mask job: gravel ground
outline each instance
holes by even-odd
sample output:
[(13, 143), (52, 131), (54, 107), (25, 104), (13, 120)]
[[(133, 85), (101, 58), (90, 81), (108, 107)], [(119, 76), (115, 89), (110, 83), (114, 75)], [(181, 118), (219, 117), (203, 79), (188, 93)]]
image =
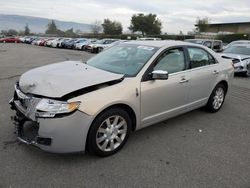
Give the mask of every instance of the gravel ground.
[(199, 109), (133, 133), (125, 147), (117, 154), (107, 158), (100, 158), (87, 154), (74, 154), (62, 155), (46, 153), (36, 148), (19, 143), (16, 138), (10, 117), (13, 113), (9, 108), (8, 101), (13, 95), (13, 85), (22, 73), (34, 67), (66, 60), (87, 60), (92, 54), (79, 51), (46, 48), (21, 44), (0, 44), (0, 162), (0, 188), (37, 187), (139, 187), (201, 188), (205, 187), (218, 188), (246, 188), (250, 186), (250, 79), (237, 77), (233, 82), (224, 105), (220, 112), (211, 114)]

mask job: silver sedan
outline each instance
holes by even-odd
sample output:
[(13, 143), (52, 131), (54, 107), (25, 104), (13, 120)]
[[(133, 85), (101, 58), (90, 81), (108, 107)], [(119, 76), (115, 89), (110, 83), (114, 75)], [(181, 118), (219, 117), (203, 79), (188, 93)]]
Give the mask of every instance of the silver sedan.
[[(233, 67), (230, 61), (222, 58), (208, 48), (199, 45), (175, 41), (133, 41), (117, 45), (100, 53), (84, 63), (80, 62), (70, 61), (53, 64), (34, 69), (24, 73), (16, 84), (14, 97), (10, 101), (11, 107), (16, 113), (14, 119), (16, 126), (18, 139), (27, 144), (34, 145), (46, 151), (60, 153), (78, 152), (87, 150), (94, 154), (101, 156), (109, 156), (120, 150), (126, 142), (131, 132), (170, 118), (204, 106), (210, 112), (217, 112), (222, 107), (233, 73)], [(33, 129), (33, 135), (28, 134), (28, 129)]]

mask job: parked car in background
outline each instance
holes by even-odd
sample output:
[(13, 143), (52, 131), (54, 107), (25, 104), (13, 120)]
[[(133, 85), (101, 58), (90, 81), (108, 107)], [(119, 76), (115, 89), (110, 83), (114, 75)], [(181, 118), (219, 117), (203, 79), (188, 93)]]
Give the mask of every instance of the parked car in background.
[[(127, 141), (131, 131), (137, 130), (178, 115), (205, 106), (208, 111), (213, 112), (219, 111), (223, 105), (232, 76), (233, 68), (231, 61), (222, 58), (212, 50), (200, 45), (192, 44), (179, 41), (131, 41), (114, 46), (93, 57), (85, 63), (76, 61), (68, 61), (49, 65), (34, 69), (24, 73), (16, 84), (14, 97), (10, 101), (11, 108), (16, 111), (15, 122), (18, 138), (21, 142), (38, 147), (46, 151), (56, 153), (69, 153), (87, 150), (99, 156), (109, 156), (119, 151)], [(30, 126), (34, 129), (32, 137), (26, 137)]]
[(23, 37), (19, 37), (20, 42), (24, 43), (24, 42), (26, 38), (25, 36)]
[(45, 39), (46, 38), (41, 37), (38, 37), (37, 39), (33, 40), (31, 44), (35, 45), (40, 46), (41, 42), (42, 44)]
[(24, 43), (29, 44), (31, 44), (33, 40), (34, 40), (38, 37), (30, 36), (32, 37), (26, 37)]
[(235, 41), (234, 41), (230, 43), (226, 46), (225, 46), (224, 50), (225, 49), (233, 45), (238, 44), (250, 44), (250, 40), (237, 40)]
[(58, 41), (58, 46), (57, 44), (58, 48), (64, 48), (64, 44), (68, 41), (72, 39), (70, 38), (63, 38), (62, 40)]
[(51, 39), (47, 38), (45, 38), (41, 40), (38, 45), (41, 46), (45, 46), (46, 42)]
[(248, 43), (244, 44), (237, 44), (231, 45), (223, 51), (222, 57), (228, 59), (232, 59), (232, 61), (234, 65), (234, 72), (236, 73), (240, 73), (244, 75), (249, 77), (250, 75), (250, 44), (246, 44)]
[(78, 39), (73, 39), (66, 41), (64, 44), (64, 48), (69, 49), (73, 49), (74, 47), (75, 42), (76, 43)]
[(216, 52), (222, 52), (223, 50), (223, 42), (221, 40), (217, 40), (203, 39), (186, 39), (185, 42), (188, 42), (198, 44), (203, 45), (211, 49)]
[(52, 42), (56, 39), (52, 38), (50, 40), (46, 41), (45, 45), (48, 47), (52, 47)]
[(152, 38), (146, 37), (148, 38), (137, 38), (137, 40), (150, 41), (154, 41), (163, 40), (160, 38)]
[(2, 38), (1, 37), (0, 42), (5, 43), (17, 43), (21, 42), (19, 38), (15, 37), (5, 37), (7, 38)]
[(87, 50), (87, 47), (88, 45), (97, 41), (96, 39), (87, 39), (83, 41), (81, 41), (75, 44), (75, 49), (80, 50)]
[(114, 42), (113, 42), (110, 44), (106, 45), (103, 47), (99, 47), (99, 52), (103, 51), (104, 50), (109, 49), (111, 47), (118, 45), (122, 43), (129, 42), (126, 40), (118, 40)]
[(91, 52), (92, 53), (98, 53), (100, 52), (105, 48), (109, 47), (111, 43), (112, 43), (118, 40), (119, 39), (102, 39), (88, 45), (87, 47), (87, 51)]
[(55, 39), (53, 38), (49, 38), (44, 42), (44, 46), (51, 47), (52, 41)]
[(88, 39), (82, 38), (83, 39), (79, 39), (74, 43), (73, 48), (74, 49), (76, 49), (76, 46), (77, 44), (86, 42)]
[(51, 41), (51, 47), (58, 48), (61, 46), (61, 42), (65, 39), (63, 38), (57, 38)]

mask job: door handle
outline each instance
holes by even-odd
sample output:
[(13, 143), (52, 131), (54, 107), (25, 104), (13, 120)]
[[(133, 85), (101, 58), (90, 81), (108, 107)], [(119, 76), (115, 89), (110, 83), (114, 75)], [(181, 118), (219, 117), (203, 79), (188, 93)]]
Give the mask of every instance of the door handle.
[(214, 75), (218, 75), (220, 73), (216, 70), (214, 70), (213, 73)]
[(179, 83), (186, 83), (190, 80), (188, 80), (184, 78), (182, 78)]

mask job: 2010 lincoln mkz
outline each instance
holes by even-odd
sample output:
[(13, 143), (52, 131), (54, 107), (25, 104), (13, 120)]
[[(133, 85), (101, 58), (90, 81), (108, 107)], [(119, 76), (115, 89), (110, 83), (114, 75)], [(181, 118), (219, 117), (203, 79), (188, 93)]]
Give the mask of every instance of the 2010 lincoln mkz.
[(124, 146), (131, 132), (201, 107), (205, 107), (209, 112), (216, 112), (222, 107), (233, 73), (232, 62), (222, 58), (210, 49), (199, 45), (177, 41), (131, 41), (110, 48), (95, 56), (86, 62), (67, 61), (36, 68), (23, 74), (15, 86), (14, 98), (10, 100), (11, 108), (16, 111), (14, 118), (18, 139), (24, 143), (36, 146), (46, 151), (57, 153), (68, 153), (88, 150), (92, 153), (101, 156), (108, 156), (117, 152)]

